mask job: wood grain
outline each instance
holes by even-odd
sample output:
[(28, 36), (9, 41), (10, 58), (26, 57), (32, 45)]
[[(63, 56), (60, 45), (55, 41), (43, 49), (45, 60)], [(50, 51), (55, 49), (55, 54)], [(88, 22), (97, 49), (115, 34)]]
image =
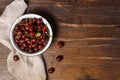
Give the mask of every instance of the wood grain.
[[(64, 55), (64, 60), (56, 65), (56, 69), (55, 73), (51, 74), (48, 74), (48, 80), (120, 80), (120, 48), (120, 17), (120, 0), (28, 0), (29, 7), (28, 8), (26, 12), (27, 13), (34, 13), (39, 14), (46, 18), (50, 23), (52, 27), (54, 34), (54, 38), (52, 44), (48, 50), (43, 54), (46, 63), (46, 67), (47, 69), (52, 65), (51, 61), (55, 62), (55, 60), (56, 56), (61, 54)], [(6, 60), (9, 53), (9, 50), (1, 44), (0, 45), (0, 65), (1, 63), (0, 70), (0, 80), (13, 80), (13, 77), (8, 73), (7, 68)], [(1, 15), (4, 9), (12, 0), (0, 0), (0, 13)], [(62, 41), (61, 40), (65, 42), (65, 46), (64, 47), (60, 49), (57, 45), (58, 41)]]

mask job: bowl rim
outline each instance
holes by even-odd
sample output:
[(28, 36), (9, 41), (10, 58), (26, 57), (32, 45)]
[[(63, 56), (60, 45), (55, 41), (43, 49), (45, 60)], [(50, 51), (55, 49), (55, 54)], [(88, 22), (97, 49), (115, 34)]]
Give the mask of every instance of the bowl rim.
[[(51, 26), (47, 20), (43, 17), (37, 14), (27, 14), (23, 15), (17, 18), (12, 25), (10, 29), (10, 41), (12, 45), (18, 53), (19, 53), (26, 56), (34, 56), (44, 53), (50, 46), (52, 41), (53, 35), (52, 29)], [(51, 36), (46, 46), (41, 50), (37, 52), (31, 53), (27, 53), (19, 49), (17, 43), (15, 43), (13, 36), (13, 30), (16, 24), (18, 24), (22, 19), (27, 18), (36, 18), (34, 17), (38, 18), (42, 18), (42, 19), (45, 24), (46, 26), (47, 24), (47, 27), (49, 30)]]

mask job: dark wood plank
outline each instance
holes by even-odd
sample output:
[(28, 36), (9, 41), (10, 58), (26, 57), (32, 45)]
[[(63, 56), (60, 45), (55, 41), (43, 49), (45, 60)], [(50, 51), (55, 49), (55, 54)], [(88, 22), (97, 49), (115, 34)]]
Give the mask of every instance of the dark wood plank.
[[(120, 48), (119, 50), (120, 46), (119, 47), (120, 41), (120, 13), (119, 15), (120, 9), (120, 1), (118, 0), (29, 0), (29, 7), (26, 12), (27, 13), (36, 13), (41, 15), (47, 19), (50, 23), (52, 25), (53, 33), (54, 31), (54, 36), (52, 44), (49, 48), (43, 55), (46, 62), (46, 66), (47, 70), (52, 64), (51, 62), (55, 62), (55, 60), (56, 56), (61, 55), (59, 54), (64, 55), (64, 60), (58, 63), (57, 62), (55, 73), (51, 74), (48, 74), (48, 80), (120, 80), (120, 62)], [(10, 51), (5, 47), (1, 44), (0, 45), (0, 62), (2, 66), (0, 66), (0, 79), (2, 79), (1, 75), (2, 76), (6, 77), (5, 80), (10, 79), (8, 80), (13, 80), (13, 77), (8, 73), (7, 68), (6, 60), (8, 55)], [(10, 3), (13, 0), (0, 0), (0, 13), (1, 15), (6, 5)], [(65, 42), (65, 46), (62, 48), (58, 48), (57, 44), (60, 40)]]

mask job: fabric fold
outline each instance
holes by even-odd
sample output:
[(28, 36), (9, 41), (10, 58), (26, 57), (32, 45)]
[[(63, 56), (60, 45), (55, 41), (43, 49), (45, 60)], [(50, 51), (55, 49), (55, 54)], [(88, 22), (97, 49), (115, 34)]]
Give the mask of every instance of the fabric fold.
[[(10, 42), (9, 34), (10, 28), (14, 21), (19, 17), (24, 14), (25, 11), (27, 7), (26, 2), (25, 4), (24, 0), (16, 0), (14, 1), (7, 6), (4, 11), (0, 18), (0, 43), (1, 43), (6, 46), (6, 47), (10, 49), (11, 52), (9, 54), (7, 60), (7, 64), (8, 70), (16, 79), (17, 80), (46, 80), (46, 74), (43, 60), (41, 55), (36, 56), (32, 57), (28, 57), (23, 55), (20, 55), (12, 46)], [(21, 60), (15, 61), (13, 59), (14, 55), (18, 55), (20, 59)]]

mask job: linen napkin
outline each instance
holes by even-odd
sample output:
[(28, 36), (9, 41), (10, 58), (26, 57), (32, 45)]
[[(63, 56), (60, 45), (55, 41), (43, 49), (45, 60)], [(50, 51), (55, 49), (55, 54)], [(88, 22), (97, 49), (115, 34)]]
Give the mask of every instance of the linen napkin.
[[(4, 11), (0, 18), (0, 42), (11, 50), (11, 51), (8, 56), (7, 60), (7, 64), (8, 70), (16, 79), (17, 80), (46, 80), (46, 74), (44, 64), (42, 57), (42, 55), (32, 57), (28, 57), (23, 55), (20, 55), (12, 46), (9, 39), (9, 31), (11, 26), (16, 19), (23, 14), (27, 7), (26, 2), (25, 4), (24, 0), (15, 0), (7, 6)], [(13, 58), (14, 55), (18, 55), (20, 59), (18, 61), (14, 61)]]

